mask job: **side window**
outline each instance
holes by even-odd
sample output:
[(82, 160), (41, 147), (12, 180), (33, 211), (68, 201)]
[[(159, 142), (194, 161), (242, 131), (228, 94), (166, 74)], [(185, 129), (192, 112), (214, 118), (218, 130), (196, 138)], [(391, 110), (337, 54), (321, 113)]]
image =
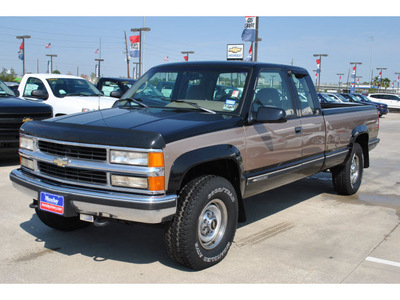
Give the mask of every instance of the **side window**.
[(253, 101), (253, 110), (257, 111), (259, 107), (263, 106), (266, 107), (273, 107), (280, 108), (284, 109), (288, 117), (296, 115), (293, 104), (286, 81), (284, 79), (282, 72), (278, 71), (265, 70), (260, 72), (257, 82), (256, 88)]
[(316, 114), (316, 110), (308, 84), (306, 80), (306, 76), (292, 74), (292, 78), (294, 82), (298, 96), (300, 101), (302, 116), (308, 116)]
[(104, 94), (106, 96), (110, 96), (111, 92), (117, 91), (121, 91), (122, 92), (119, 87), (117, 83), (115, 82), (109, 81), (105, 81), (102, 86), (101, 90)]
[(40, 79), (34, 77), (30, 77), (27, 81), (23, 95), (24, 96), (31, 96), (33, 90), (42, 90), (46, 91), (45, 87), (43, 83)]

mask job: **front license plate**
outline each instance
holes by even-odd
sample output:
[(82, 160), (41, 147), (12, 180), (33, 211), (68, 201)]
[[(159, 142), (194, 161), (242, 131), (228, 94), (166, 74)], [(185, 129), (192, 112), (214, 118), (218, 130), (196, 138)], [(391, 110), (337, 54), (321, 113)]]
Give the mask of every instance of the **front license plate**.
[(55, 213), (61, 215), (63, 215), (64, 211), (64, 197), (62, 196), (49, 193), (45, 192), (40, 192), (40, 208), (41, 210), (50, 212)]

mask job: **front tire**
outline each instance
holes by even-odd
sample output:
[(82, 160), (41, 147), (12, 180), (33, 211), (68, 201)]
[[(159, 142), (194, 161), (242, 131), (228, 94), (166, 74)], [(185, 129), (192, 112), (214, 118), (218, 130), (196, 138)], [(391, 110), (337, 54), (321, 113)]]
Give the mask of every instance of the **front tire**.
[(237, 225), (238, 217), (238, 200), (235, 190), (229, 181), (224, 178), (210, 175), (196, 178), (187, 184), (182, 190), (179, 196), (177, 212), (167, 231), (165, 238), (167, 249), (170, 256), (179, 263), (194, 270), (201, 270), (207, 268), (216, 264), (223, 260), (232, 244)]
[(361, 147), (358, 143), (355, 143), (351, 152), (350, 156), (348, 157), (343, 165), (337, 166), (331, 169), (332, 176), (334, 188), (337, 193), (341, 195), (352, 195), (356, 193), (361, 185), (364, 165), (363, 151)]

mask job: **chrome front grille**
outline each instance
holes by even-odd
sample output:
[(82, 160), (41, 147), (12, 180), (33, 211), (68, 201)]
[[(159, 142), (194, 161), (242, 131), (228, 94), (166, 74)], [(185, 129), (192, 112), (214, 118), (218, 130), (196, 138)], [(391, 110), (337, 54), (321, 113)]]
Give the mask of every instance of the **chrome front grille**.
[(54, 178), (81, 183), (85, 183), (101, 185), (107, 185), (107, 176), (106, 172), (93, 170), (83, 169), (68, 167), (59, 167), (53, 164), (48, 163), (44, 162), (38, 162), (38, 168), (41, 174)]
[(106, 161), (107, 157), (107, 153), (106, 149), (100, 148), (88, 147), (78, 146), (66, 144), (62, 144), (39, 140), (38, 145), (40, 151), (48, 154), (63, 157), (68, 157), (72, 158), (89, 160), (98, 161)]

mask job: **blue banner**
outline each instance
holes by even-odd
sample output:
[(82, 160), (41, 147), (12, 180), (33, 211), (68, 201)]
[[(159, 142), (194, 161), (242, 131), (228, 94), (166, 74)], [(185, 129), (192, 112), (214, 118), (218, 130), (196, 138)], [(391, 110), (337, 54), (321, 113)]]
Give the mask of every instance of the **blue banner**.
[(242, 33), (242, 41), (246, 41), (255, 42), (255, 38), (256, 22), (256, 17), (252, 17), (254, 16), (250, 17), (245, 17), (246, 19), (246, 21), (243, 32)]

